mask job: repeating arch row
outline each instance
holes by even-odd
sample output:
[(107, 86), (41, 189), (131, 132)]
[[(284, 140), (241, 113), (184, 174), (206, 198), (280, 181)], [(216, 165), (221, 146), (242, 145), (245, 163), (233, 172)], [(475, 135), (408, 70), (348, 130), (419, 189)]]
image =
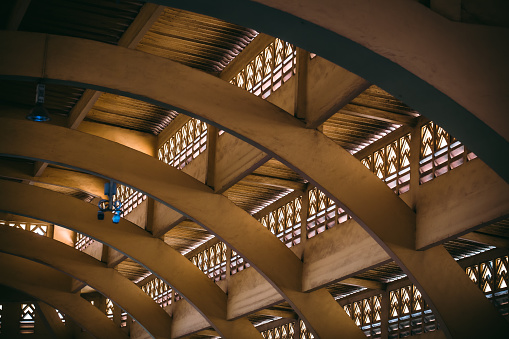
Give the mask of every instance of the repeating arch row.
[[(11, 213), (31, 217), (64, 226), (103, 242), (123, 253), (144, 266), (180, 292), (206, 318), (217, 331), (227, 338), (235, 338), (239, 333), (247, 338), (251, 337), (258, 338), (259, 334), (246, 318), (230, 321), (226, 321), (226, 296), (224, 292), (184, 257), (161, 240), (153, 237), (147, 232), (124, 219), (118, 224), (112, 224), (106, 229), (102, 223), (97, 222), (95, 208), (89, 204), (51, 191), (26, 185), (19, 185), (6, 181), (1, 181), (2, 194), (10, 198), (0, 201), (0, 210)], [(164, 322), (157, 325), (164, 326)], [(65, 209), (59, 208), (66, 205)]]
[(508, 30), (504, 28), (464, 24), (448, 20), (417, 2), (398, 0), (391, 0), (380, 3), (367, 0), (317, 0), (288, 1), (284, 0), (222, 0), (213, 4), (203, 0), (149, 0), (155, 3), (209, 15), (275, 36), (321, 56), (379, 86), (415, 109), (428, 118), (438, 123), (464, 143), (503, 178), (508, 181), (507, 161), (501, 154), (509, 154), (509, 130), (504, 113), (509, 101), (506, 94), (509, 89), (509, 68), (505, 65), (509, 55), (507, 46)]
[[(60, 37), (49, 37), (46, 61), (46, 75), (54, 80), (71, 84), (84, 84), (88, 87), (118, 90), (130, 96), (147, 99), (165, 106), (178, 106), (230, 131), (273, 154), (329, 193), (366, 228), (403, 268), (422, 290), (437, 314), (453, 333), (462, 333), (463, 327), (447, 307), (448, 302), (442, 300), (444, 290), (453, 291), (459, 283), (466, 290), (470, 300), (477, 300), (481, 305), (486, 302), (474, 289), (445, 250), (437, 248), (422, 252), (413, 251), (415, 215), (405, 204), (346, 152), (316, 131), (306, 130), (303, 125), (278, 108), (214, 78), (168, 61), (92, 42)], [(19, 46), (4, 33), (5, 41), (10, 44), (5, 54), (6, 66), (0, 69), (5, 76), (37, 77), (39, 71), (30, 64), (40, 64), (41, 54), (34, 53), (20, 62)], [(246, 243), (237, 248), (267, 276), (267, 264)], [(153, 67), (144, 68), (144, 74), (120, 72), (117, 65), (132, 65), (147, 62)], [(277, 280), (278, 272), (274, 272), (270, 278), (281, 292), (291, 280), (285, 278)], [(230, 229), (215, 233), (240, 242), (239, 234), (232, 234)], [(25, 38), (31, 40), (35, 46), (41, 46), (42, 36), (24, 34)], [(174, 78), (180, 74), (187, 74), (178, 87), (166, 80)], [(466, 305), (464, 295), (452, 294), (453, 303)], [(80, 61), (75, 55), (92, 55), (99, 50), (102, 58), (89, 58)], [(443, 275), (455, 277), (437, 285), (433, 276)], [(68, 55), (57, 46), (63, 44), (73, 52)], [(314, 159), (307, 159), (305, 154), (315, 154)], [(200, 91), (200, 100), (190, 100), (197, 97), (196, 92)], [(149, 193), (138, 184), (130, 184)], [(482, 316), (473, 311), (472, 318)], [(157, 79), (157, 85), (146, 79)], [(222, 97), (229, 97), (229, 101), (221, 101)], [(317, 161), (322, 162), (323, 166), (317, 166)], [(290, 289), (298, 290), (294, 284)]]
[[(32, 233), (6, 226), (0, 226), (0, 252), (20, 257), (47, 265), (86, 283), (116, 303), (136, 320), (155, 338), (170, 338), (171, 317), (138, 287), (118, 272), (86, 254), (64, 244), (46, 237), (42, 237)], [(79, 217), (74, 222), (79, 223)]]
[[(187, 215), (219, 236), (233, 248), (257, 266), (261, 267), (260, 272), (293, 304), (294, 308), (323, 338), (334, 337), (341, 332), (351, 333), (351, 337), (364, 335), (329, 294), (321, 291), (301, 293), (302, 263), (295, 255), (256, 220), (221, 195), (214, 194), (211, 189), (184, 173), (149, 156), (101, 138), (49, 125), (41, 126), (22, 121), (5, 120), (6, 132), (0, 139), (7, 140), (18, 134), (15, 130), (24, 129), (28, 136), (13, 148), (5, 144), (5, 148), (0, 147), (0, 154), (37, 159), (70, 166), (116, 180), (134, 186)], [(68, 210), (67, 221), (79, 211), (88, 225), (88, 229), (78, 231), (89, 235), (134, 258), (155, 273), (181, 293), (212, 323), (222, 325), (226, 316), (226, 295), (185, 258), (158, 239), (152, 238), (149, 233), (133, 225), (125, 226), (129, 222), (123, 220), (118, 224), (105, 229), (96, 223), (94, 209), (90, 206), (83, 207), (79, 201), (74, 201)], [(35, 208), (45, 213), (51, 210), (61, 218), (67, 215), (51, 205), (32, 205), (28, 213), (34, 213)], [(21, 197), (36, 196), (35, 192), (29, 195), (26, 187), (18, 186), (19, 193), (11, 187), (12, 197)], [(58, 201), (53, 206), (63, 203), (63, 198), (57, 194), (50, 199), (41, 197), (37, 201)], [(32, 148), (30, 138), (41, 140), (37, 149)], [(105, 157), (97, 153), (98, 148), (105, 154), (116, 154), (116, 158)], [(324, 305), (320, 312), (306, 306), (311, 305)], [(236, 328), (226, 321), (223, 328), (215, 325), (223, 330)], [(257, 240), (264, 244), (266, 251), (259, 251)], [(20, 208), (15, 213), (20, 214), (25, 205), (20, 201)], [(7, 181), (3, 185), (5, 194), (10, 194), (5, 190), (10, 185)], [(65, 225), (65, 218), (54, 223)], [(274, 255), (280, 259), (276, 264), (272, 259)], [(66, 143), (54, 142), (65, 137)], [(16, 203), (14, 199), (4, 204)], [(44, 190), (37, 190), (38, 194), (43, 194)], [(228, 219), (223, 219), (222, 215), (229, 215)], [(135, 256), (131, 247), (138, 251)], [(36, 219), (45, 219), (32, 215)], [(142, 241), (147, 245), (141, 246)]]
[(70, 317), (78, 324), (82, 327), (87, 329), (92, 335), (99, 339), (106, 339), (110, 338), (121, 339), (128, 339), (129, 337), (97, 308), (80, 296), (69, 292), (70, 278), (66, 275), (53, 269), (29, 260), (7, 254), (0, 253), (0, 269), (3, 273), (0, 277), (0, 284), (16, 289), (34, 297), (60, 310)]

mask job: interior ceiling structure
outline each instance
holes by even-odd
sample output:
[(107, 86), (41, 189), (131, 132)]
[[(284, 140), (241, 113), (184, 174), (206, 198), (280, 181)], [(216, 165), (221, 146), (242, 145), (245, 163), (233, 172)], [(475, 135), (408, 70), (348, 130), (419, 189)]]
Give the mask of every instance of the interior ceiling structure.
[[(471, 313), (496, 338), (506, 327), (470, 289), (453, 259), (466, 263), (471, 257), (497, 251), (506, 256), (509, 242), (507, 170), (507, 118), (499, 118), (500, 110), (479, 110), (467, 85), (460, 94), (441, 81), (447, 77), (458, 83), (464, 79), (453, 70), (435, 78), (390, 51), (393, 47), (387, 36), (387, 52), (341, 27), (332, 27), (311, 9), (306, 14), (282, 1), (273, 3), (223, 1), (213, 8), (198, 1), (156, 1), (158, 5), (142, 1), (50, 0), (12, 0), (2, 2), (0, 26), (7, 31), (1, 37), (4, 46), (13, 46), (12, 56), (5, 52), (5, 68), (0, 68), (0, 105), (4, 139), (0, 168), (3, 220), (61, 225), (77, 231), (57, 239), (72, 246), (82, 239), (82, 251), (97, 259), (97, 272), (111, 268), (141, 288), (159, 279), (167, 281), (174, 303), (180, 294), (205, 317), (201, 325), (176, 321), (180, 305), (166, 309), (174, 315), (172, 332), (154, 321), (139, 322), (152, 337), (193, 337), (256, 338), (259, 333), (300, 320), (316, 338), (337, 338), (339, 327), (348, 338), (365, 336), (340, 306), (353, 296), (372, 291), (388, 291), (388, 285), (409, 278), (419, 289), (432, 309), (445, 337), (460, 337), (473, 328), (459, 324), (453, 311), (469, 303), (478, 308)], [(470, 211), (471, 221), (455, 215), (459, 226), (434, 237), (420, 234), (419, 226), (425, 224), (427, 203), (423, 189), (416, 193), (420, 175), (425, 172), (424, 146), (414, 139), (431, 119), (463, 142), (462, 164), (477, 157), (491, 167), (477, 171), (496, 190), (478, 206), (491, 206), (490, 213)], [(19, 206), (25, 196), (7, 196), (10, 189), (51, 200), (61, 198), (47, 193), (64, 194), (61, 201), (81, 217), (103, 198), (102, 185), (110, 178), (140, 190), (117, 194), (125, 206), (121, 225), (149, 247), (145, 253), (124, 237), (122, 229), (113, 227), (110, 234), (87, 232), (88, 217), (67, 226), (66, 214), (46, 218), (52, 207)], [(434, 5), (424, 1), (392, 2), (411, 18), (421, 18), (438, 31), (454, 21), (491, 28), (495, 41), (509, 25), (501, 4), (494, 1), (487, 5), (464, 0), (458, 8)], [(330, 255), (357, 245), (349, 239), (361, 224), (374, 238), (367, 248), (379, 248), (371, 264), (367, 258), (360, 269), (338, 273), (334, 270), (319, 283), (312, 280), (313, 248), (331, 246)], [(398, 149), (397, 162), (404, 168), (404, 143), (419, 150), (408, 160), (420, 168), (399, 171), (396, 178), (377, 172), (376, 157), (381, 148), (389, 158), (389, 143)], [(15, 31), (28, 32), (20, 37), (34, 41), (35, 59), (40, 53), (45, 77), (20, 70), (25, 61), (9, 65), (17, 49)], [(52, 119), (46, 126), (21, 121), (34, 105), (36, 83), (46, 83), (45, 105)], [(481, 83), (493, 89), (484, 101), (484, 87), (479, 85), (479, 103), (491, 102), (485, 107), (503, 107), (506, 85), (487, 69)], [(94, 69), (79, 69), (88, 59), (98, 60), (95, 66), (100, 74), (117, 65), (108, 51), (115, 51), (118, 63), (127, 65), (118, 72), (121, 79), (150, 79), (154, 86), (143, 88), (143, 82), (102, 81)], [(248, 304), (253, 295), (237, 292), (232, 282), (235, 273), (252, 281), (251, 293), (272, 293), (268, 301), (243, 311), (229, 305)], [(18, 280), (14, 270), (12, 280), (0, 280), (5, 289), (14, 287), (51, 306), (51, 296), (38, 291), (45, 285)], [(72, 289), (86, 299), (95, 301), (98, 281), (94, 272), (88, 282), (75, 276)], [(72, 59), (51, 43), (53, 36), (72, 37), (65, 41), (92, 53)], [(81, 325), (97, 337), (122, 337), (116, 329), (87, 324)], [(168, 162), (161, 152), (174, 153), (173, 165), (180, 173), (147, 159), (145, 155)], [(53, 56), (61, 56), (62, 68), (76, 66), (70, 75), (55, 75)], [(16, 254), (59, 269), (55, 258)], [(310, 308), (309, 304), (338, 308), (332, 316)], [(443, 296), (455, 281), (464, 295)], [(350, 46), (341, 36), (373, 49), (366, 52)], [(212, 257), (225, 256), (217, 268), (203, 266)], [(486, 60), (495, 60), (507, 50), (486, 51)], [(432, 64), (447, 65), (439, 55), (424, 55)], [(452, 150), (447, 161), (455, 169), (459, 156)], [(202, 118), (210, 124), (203, 127), (183, 113)], [(260, 223), (283, 239), (284, 247), (271, 232), (259, 232)], [(213, 279), (189, 270), (190, 261)], [(326, 3), (303, 4), (302, 8), (323, 9)], [(306, 40), (301, 28), (313, 36), (321, 32), (320, 38)], [(467, 68), (478, 61), (475, 55), (464, 60)], [(338, 5), (362, 11), (348, 1), (340, 1)], [(155, 262), (160, 258), (176, 260), (167, 266)], [(298, 17), (304, 25), (287, 32)], [(40, 33), (52, 35), (41, 46)], [(440, 178), (445, 196), (448, 188), (445, 177)], [(379, 172), (392, 173), (387, 162)], [(51, 152), (45, 153), (44, 144), (52, 142)], [(95, 310), (83, 309), (83, 320)], [(341, 262), (343, 254), (326, 257)], [(452, 136), (448, 148), (459, 147)], [(97, 136), (131, 148), (98, 140)], [(351, 56), (335, 48), (350, 48)], [(142, 173), (157, 183), (141, 180)], [(160, 253), (159, 238), (167, 245)], [(452, 310), (445, 305), (462, 301)], [(401, 49), (411, 59), (414, 51)], [(317, 203), (315, 215), (311, 212), (313, 200)], [(99, 241), (80, 238), (83, 233)], [(161, 295), (151, 297), (161, 305)], [(144, 337), (133, 330), (130, 337)], [(281, 61), (276, 57), (281, 42)], [(363, 172), (366, 165), (373, 173)], [(499, 73), (507, 74), (507, 65)], [(285, 231), (276, 230), (283, 223)]]

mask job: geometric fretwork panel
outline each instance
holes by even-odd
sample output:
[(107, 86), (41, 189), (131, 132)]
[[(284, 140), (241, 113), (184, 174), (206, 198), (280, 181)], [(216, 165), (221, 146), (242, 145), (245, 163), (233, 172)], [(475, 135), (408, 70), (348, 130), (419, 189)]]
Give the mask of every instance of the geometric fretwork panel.
[(307, 216), (307, 238), (311, 238), (324, 231), (346, 221), (351, 218), (343, 209), (336, 206), (335, 202), (317, 188), (313, 188), (308, 192), (309, 202)]
[(361, 162), (392, 189), (397, 194), (401, 194), (406, 192), (409, 190), (410, 180), (410, 134), (401, 137), (389, 144), (375, 151), (361, 160)]
[(158, 278), (154, 278), (154, 279), (148, 282), (141, 287), (143, 291), (155, 301), (159, 306), (164, 307), (172, 303), (172, 288), (162, 280)]
[(112, 201), (120, 201), (122, 204), (121, 208), (122, 210), (121, 216), (124, 217), (145, 200), (148, 197), (144, 194), (130, 187), (120, 184), (116, 187), (116, 192), (113, 196)]
[(280, 239), (287, 247), (291, 247), (300, 243), (301, 227), (301, 214), (302, 196), (295, 199), (280, 207), (276, 210), (271, 212), (260, 219), (259, 222)]
[(120, 326), (122, 327), (126, 327), (127, 325), (127, 319), (128, 317), (127, 312), (123, 311), (121, 313), (121, 322)]
[(420, 183), (422, 184), (431, 180), (475, 158), (475, 154), (467, 150), (463, 144), (454, 138), (441, 128), (432, 122), (429, 122), (421, 127), (420, 154), (420, 164), (419, 168), (420, 178)]
[(107, 298), (106, 301), (106, 314), (109, 319), (113, 320), (114, 306), (113, 301)]
[(299, 320), (300, 332), (300, 338), (298, 339), (314, 339), (314, 336), (310, 333), (306, 327), (305, 323), (301, 320)]
[(230, 83), (246, 90), (265, 99), (273, 92), (281, 87), (284, 82), (288, 81), (295, 72), (296, 67), (296, 50), (295, 46), (277, 38), (257, 55), (235, 76), (230, 81)]
[(76, 232), (76, 236), (75, 249), (82, 251), (92, 244), (95, 240), (83, 234)]
[(435, 331), (438, 327), (438, 323), (435, 321), (435, 317), (424, 300), (418, 289), (414, 285), (410, 285), (389, 292), (390, 307), (389, 308), (389, 326), (388, 324), (389, 339), (398, 338)]
[(288, 323), (283, 325), (261, 332), (261, 335), (266, 339), (299, 339), (294, 335), (296, 335), (295, 330), (296, 323)]
[(181, 169), (191, 162), (195, 158), (200, 154), (206, 150), (207, 132), (207, 124), (195, 118), (192, 118), (160, 147), (158, 151), (158, 159), (166, 163), (171, 166)]
[(39, 235), (46, 236), (47, 236), (48, 229), (48, 225), (43, 223), (24, 222), (14, 221), (8, 221), (0, 220), (0, 225), (5, 225), (21, 229), (35, 233)]
[(376, 338), (381, 338), (381, 309), (382, 295), (379, 294), (345, 305), (344, 308), (346, 312), (354, 321), (358, 327), (360, 327), (367, 337)]
[(196, 266), (210, 278), (214, 281), (217, 281), (226, 279), (226, 272), (227, 252), (228, 248), (223, 242), (219, 242), (214, 245), (202, 251), (195, 255), (191, 259), (192, 263)]
[(509, 256), (505, 256), (466, 268), (466, 273), (469, 277), (483, 292), (487, 298), (491, 300), (494, 305), (503, 316), (509, 319), (509, 290), (508, 286), (509, 282), (509, 276), (508, 272), (509, 266)]
[(35, 305), (33, 304), (21, 304), (20, 330), (21, 335), (22, 334), (32, 334), (34, 333), (35, 325)]
[(243, 270), (246, 268), (250, 267), (250, 264), (238, 253), (233, 250), (232, 251), (230, 262), (230, 275), (234, 275), (234, 274)]

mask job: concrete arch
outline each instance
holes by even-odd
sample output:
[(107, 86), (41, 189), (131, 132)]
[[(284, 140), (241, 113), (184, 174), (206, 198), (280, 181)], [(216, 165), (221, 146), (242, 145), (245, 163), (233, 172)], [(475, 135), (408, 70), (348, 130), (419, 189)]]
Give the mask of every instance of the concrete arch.
[(224, 0), (212, 4), (203, 0), (149, 0), (152, 2), (205, 14), (276, 36), (323, 57), (385, 89), (430, 119), (435, 121), (470, 148), (503, 178), (508, 181), (507, 161), (501, 154), (509, 154), (509, 129), (504, 113), (509, 101), (506, 94), (509, 88), (509, 68), (506, 64), (509, 54), (506, 42), (509, 38), (509, 31), (505, 28), (489, 27), (452, 22), (415, 1), (393, 0), (381, 2), (349, 0), (302, 0), (296, 1), (274, 0)]
[[(49, 150), (47, 154), (36, 154), (38, 150), (18, 144), (21, 148), (0, 147), (0, 153), (48, 160), (63, 165), (67, 163), (76, 168), (107, 177), (122, 174), (116, 180), (125, 183), (134, 183), (138, 177), (143, 182), (138, 188), (166, 203), (170, 200), (179, 211), (188, 215), (220, 237), (260, 268), (260, 272), (280, 291), (298, 312), (322, 338), (337, 338), (338, 333), (344, 333), (347, 338), (363, 337), (362, 333), (325, 289), (309, 293), (301, 293), (302, 262), (283, 244), (253, 218), (221, 195), (214, 194), (211, 189), (184, 173), (161, 162), (154, 158), (120, 145), (94, 136), (49, 125), (36, 125), (21, 121), (11, 121), (1, 125), (14, 132), (18, 123), (34, 132), (25, 131), (28, 138), (23, 138), (32, 146), (30, 139), (34, 137), (41, 140), (39, 151)], [(20, 197), (20, 201), (11, 200), (3, 202), (2, 206), (13, 206), (7, 211), (16, 214), (30, 213), (32, 217), (62, 225), (71, 225), (74, 229), (98, 239), (140, 262), (177, 289), (211, 321), (227, 327), (234, 321), (225, 321), (226, 297), (223, 292), (185, 258), (158, 239), (152, 238), (149, 233), (123, 220), (117, 225), (112, 224), (107, 230), (96, 219), (96, 210), (88, 204), (40, 189), (4, 182), (1, 186), (5, 196)], [(0, 135), (0, 141), (13, 138), (16, 133)], [(95, 150), (101, 150), (105, 155), (116, 154), (116, 159), (96, 154)], [(170, 271), (172, 262), (178, 268), (178, 277)], [(75, 222), (77, 214), (87, 229), (77, 229), (83, 225)], [(28, 199), (34, 199), (29, 211), (25, 208)], [(55, 143), (51, 139), (65, 138), (65, 143)], [(70, 206), (65, 210), (54, 208), (60, 205)], [(47, 134), (41, 135), (40, 126), (47, 130)], [(264, 243), (264, 250), (260, 252), (259, 243)], [(314, 305), (323, 305), (322, 309), (316, 310)], [(55, 145), (47, 148), (42, 145), (46, 143)], [(58, 150), (57, 144), (63, 145), (65, 149)], [(36, 210), (43, 214), (35, 216)], [(229, 219), (223, 219), (223, 215), (228, 215)], [(234, 322), (248, 321), (241, 319)], [(53, 203), (42, 205), (47, 201)]]
[(86, 254), (64, 244), (46, 237), (42, 237), (32, 233), (6, 226), (0, 226), (0, 252), (21, 257), (47, 265), (86, 283), (119, 305), (136, 320), (155, 338), (170, 338), (171, 317), (138, 287), (118, 272)]
[[(46, 78), (62, 83), (119, 92), (128, 96), (143, 99), (167, 107), (179, 107), (191, 115), (198, 116), (240, 137), (281, 160), (328, 193), (364, 227), (403, 269), (422, 292), (446, 331), (453, 335), (471, 335), (472, 331), (464, 326), (465, 320), (459, 320), (454, 309), (471, 310), (470, 317), (497, 323), (489, 328), (507, 325), (472, 284), (447, 252), (440, 246), (421, 252), (414, 251), (415, 213), (377, 178), (349, 154), (317, 131), (305, 129), (302, 123), (277, 107), (214, 77), (173, 62), (145, 54), (95, 42), (65, 37), (49, 36), (45, 54), (46, 38), (43, 34), (17, 33), (1, 33), (0, 38), (5, 46), (0, 72), (4, 77), (37, 78), (42, 76), (40, 67), (44, 60)], [(231, 229), (212, 230), (252, 262), (282, 292), (290, 277), (299, 277), (300, 263), (292, 264), (295, 274), (282, 277), (283, 270), (269, 274), (275, 267), (267, 264), (270, 260), (251, 248), (253, 244), (240, 244), (242, 236)], [(140, 182), (146, 179), (138, 177), (131, 180), (131, 185), (155, 197)], [(144, 65), (143, 75), (132, 71), (139, 64)], [(199, 207), (187, 215), (203, 211), (203, 207)], [(298, 283), (290, 288), (298, 291)], [(30, 53), (25, 49), (30, 45)]]
[[(303, 128), (303, 124), (280, 109), (240, 89), (234, 87), (216, 78), (178, 64), (149, 55), (95, 42), (63, 37), (49, 36), (46, 53), (44, 48), (46, 40), (44, 35), (21, 33), (4, 33), (2, 39), (6, 47), (4, 62), (0, 67), (0, 74), (10, 77), (41, 77), (39, 65), (45, 62), (46, 77), (55, 81), (104, 90), (114, 90), (132, 97), (141, 98), (168, 107), (177, 106), (234, 133), (278, 158), (299, 172), (323, 190), (331, 194), (377, 241), (405, 271), (421, 291), (434, 310), (443, 327), (455, 335), (472, 334), (457, 317), (449, 305), (471, 310), (471, 317), (499, 323), (489, 327), (506, 326), (502, 319), (488, 304), (483, 296), (470, 282), (447, 252), (441, 246), (422, 252), (414, 251), (415, 214), (378, 179), (345, 151), (318, 132)], [(242, 247), (232, 245), (241, 237), (226, 229), (220, 232), (214, 231), (252, 262), (283, 292), (284, 286), (288, 286), (288, 279), (281, 279), (281, 270), (270, 277), (267, 273), (275, 269), (266, 263), (268, 259), (256, 261), (263, 256), (250, 249), (249, 243)], [(30, 44), (31, 54), (24, 53), (23, 47)], [(130, 184), (156, 197), (138, 184)], [(449, 277), (438, 281), (432, 277), (437, 276)], [(298, 291), (295, 284), (291, 289)], [(141, 178), (130, 182), (140, 182)]]
[(128, 336), (99, 310), (77, 294), (70, 293), (70, 278), (66, 275), (44, 265), (33, 262), (29, 260), (2, 253), (0, 255), (0, 269), (3, 273), (0, 276), (0, 283), (28, 294), (60, 310), (89, 332), (98, 339), (106, 339), (110, 338), (121, 339), (128, 339)]
[(227, 338), (258, 338), (260, 335), (246, 318), (230, 321), (226, 320), (226, 305), (227, 299), (225, 293), (188, 260), (161, 240), (153, 237), (147, 232), (133, 224), (123, 219), (119, 224), (112, 224), (107, 228), (96, 219), (96, 210), (94, 206), (73, 198), (47, 190), (28, 185), (21, 185), (6, 181), (0, 181), (3, 196), (10, 198), (0, 200), (0, 210), (38, 219), (57, 224), (87, 235), (105, 243), (135, 260), (146, 267), (173, 287), (187, 299), (211, 324), (220, 333)]
[[(115, 176), (118, 181), (132, 185), (187, 214), (217, 234), (256, 265), (261, 266), (261, 273), (269, 277), (279, 290), (291, 296), (297, 311), (313, 313), (320, 318), (317, 322), (327, 330), (329, 318), (310, 311), (314, 300), (324, 300), (313, 304), (332, 305), (333, 299), (317, 292), (309, 294), (297, 294), (300, 290), (301, 262), (280, 242), (248, 215), (233, 205), (223, 197), (216, 195), (207, 187), (179, 171), (164, 164), (153, 158), (114, 143), (81, 133), (47, 125), (38, 125), (20, 121), (4, 120), (5, 129), (0, 129), (0, 146), (0, 154), (19, 156), (61, 163), (70, 163), (73, 167), (110, 177)], [(436, 270), (444, 267), (443, 275), (448, 277), (445, 282), (453, 293), (453, 299), (465, 303), (463, 309), (473, 308), (473, 317), (487, 317), (487, 322), (494, 322), (494, 333), (500, 333), (498, 326), (505, 326), (505, 322), (499, 322), (500, 317), (481, 293), (468, 279), (464, 273), (443, 248), (419, 252), (400, 246), (396, 248), (405, 254), (418, 273), (423, 274), (418, 278), (427, 283), (434, 293), (443, 286), (435, 287)], [(446, 315), (454, 316), (458, 306), (439, 299)], [(252, 239), (262, 241), (268, 250), (261, 252)], [(435, 253), (439, 254), (440, 265), (430, 268), (425, 264), (437, 260)], [(333, 328), (329, 337), (337, 337), (337, 333), (341, 333), (341, 329)], [(284, 265), (275, 265), (272, 258), (276, 254)], [(101, 150), (105, 155), (115, 154), (117, 159), (102, 156), (94, 150)], [(222, 215), (229, 215), (227, 221), (217, 217)], [(39, 148), (30, 147), (38, 140)], [(393, 195), (381, 182), (377, 181), (388, 192)], [(344, 311), (330, 313), (344, 315)], [(444, 295), (434, 295), (445, 299)], [(66, 140), (65, 144), (57, 140)], [(23, 135), (16, 131), (24, 131)], [(329, 336), (320, 334), (324, 338)], [(90, 216), (96, 217), (90, 212)]]

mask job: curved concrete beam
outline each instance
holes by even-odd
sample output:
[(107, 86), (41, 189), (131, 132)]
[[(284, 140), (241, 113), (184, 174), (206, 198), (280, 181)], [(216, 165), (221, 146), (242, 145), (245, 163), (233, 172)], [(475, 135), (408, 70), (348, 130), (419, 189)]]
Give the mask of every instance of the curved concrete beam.
[(155, 338), (170, 338), (171, 328), (171, 317), (138, 287), (115, 270), (98, 261), (90, 256), (71, 247), (47, 237), (42, 237), (33, 233), (7, 226), (0, 226), (0, 252), (21, 257), (33, 261), (42, 263), (69, 275), (85, 283), (112, 300), (128, 313)]
[(60, 310), (89, 332), (98, 339), (128, 339), (128, 336), (99, 310), (84, 299), (78, 294), (70, 293), (70, 278), (66, 275), (44, 265), (33, 262), (29, 260), (1, 253), (0, 256), (0, 283), (28, 294)]
[(449, 21), (415, 1), (395, 0), (376, 2), (368, 0), (294, 0), (223, 0), (212, 3), (205, 0), (150, 0), (156, 3), (209, 15), (275, 36), (321, 56), (379, 86), (440, 125), (471, 149), (503, 178), (509, 182), (506, 159), (501, 154), (509, 154), (509, 126), (505, 113), (509, 103), (509, 68), (506, 61), (509, 57), (509, 31), (504, 28), (465, 24)]
[[(225, 129), (270, 153), (297, 171), (327, 193), (364, 227), (404, 270), (421, 291), (445, 329), (449, 328), (451, 333), (460, 335), (473, 333), (459, 321), (449, 304), (471, 311), (472, 318), (478, 318), (490, 313), (494, 328), (507, 325), (473, 285), (470, 289), (468, 280), (448, 253), (439, 247), (423, 252), (415, 252), (415, 215), (411, 209), (357, 160), (318, 131), (305, 129), (302, 123), (275, 106), (219, 79), (176, 63), (149, 55), (95, 42), (71, 38), (51, 36), (46, 37), (40, 34), (15, 32), (15, 34), (0, 33), (5, 50), (0, 68), (0, 74), (16, 77), (41, 77), (39, 65), (45, 62), (45, 77), (68, 84), (83, 85), (107, 91), (112, 89), (132, 97), (141, 98), (168, 107), (177, 106)], [(268, 253), (260, 253), (244, 234), (238, 234), (235, 225), (231, 228), (220, 228), (219, 221), (204, 223), (192, 217), (228, 243), (249, 260), (282, 292), (290, 277), (300, 279), (301, 274), (283, 275), (289, 268), (283, 265), (284, 270), (276, 270)], [(128, 181), (117, 178), (182, 211), (177, 201), (165, 200), (152, 189), (140, 182), (148, 182), (146, 171)], [(461, 296), (445, 292), (449, 299), (444, 297), (444, 291), (458, 291), (452, 281), (460, 282), (466, 289)], [(184, 214), (190, 215), (205, 211), (201, 205), (195, 210)], [(142, 75), (133, 71), (140, 65), (144, 65)], [(299, 261), (289, 270), (302, 269)], [(437, 282), (434, 276), (450, 277)], [(479, 303), (483, 307), (473, 307), (473, 300)], [(298, 291), (296, 284), (290, 289)], [(178, 83), (171, 79), (182, 79)], [(31, 54), (25, 49), (30, 46)]]
[(22, 185), (7, 181), (0, 180), (1, 193), (10, 199), (0, 199), (0, 210), (9, 211), (15, 214), (26, 216), (31, 215), (37, 219), (59, 225), (87, 235), (108, 245), (143, 265), (178, 291), (215, 327), (221, 330), (225, 338), (259, 338), (260, 335), (246, 318), (230, 321), (226, 320), (226, 308), (227, 298), (224, 292), (208, 278), (186, 258), (159, 239), (152, 237), (149, 233), (124, 219), (117, 224), (110, 223), (106, 228), (103, 222), (98, 222), (96, 217), (97, 209), (92, 205), (76, 199), (48, 190), (29, 185)]
[[(49, 125), (37, 125), (22, 121), (0, 120), (0, 144), (0, 153), (40, 159), (62, 165), (70, 164), (74, 167), (106, 177), (121, 176), (114, 179), (124, 183), (130, 183), (150, 195), (184, 213), (206, 227), (247, 258), (282, 293), (295, 309), (322, 338), (337, 338), (338, 333), (344, 333), (349, 339), (364, 335), (328, 293), (321, 291), (301, 293), (302, 263), (292, 252), (257, 221), (223, 196), (216, 194), (208, 187), (182, 172), (154, 158), (115, 143), (90, 135)], [(4, 182), (1, 186), (4, 193), (13, 199), (2, 203), (1, 210), (33, 217), (71, 228), (100, 240), (144, 265), (166, 281), (181, 293), (211, 321), (227, 327), (233, 321), (222, 321), (226, 316), (226, 295), (200, 271), (186, 259), (159, 239), (152, 238), (149, 233), (123, 220), (118, 225), (112, 224), (106, 229), (96, 219), (96, 209), (89, 204), (42, 189)], [(9, 139), (11, 144), (20, 127), (27, 137), (13, 148), (1, 141)], [(32, 137), (40, 139), (39, 147), (34, 148), (30, 141)], [(323, 305), (318, 311), (308, 305)], [(14, 133), (1, 134), (4, 127)], [(61, 138), (66, 139), (65, 143), (55, 141)], [(44, 213), (36, 216), (36, 209)], [(108, 154), (115, 154), (116, 158), (111, 158)], [(58, 143), (64, 147), (59, 151)], [(224, 220), (224, 214), (230, 217)], [(264, 246), (261, 252), (259, 244)], [(248, 321), (240, 319), (234, 322)], [(58, 207), (67, 206), (64, 210)]]

